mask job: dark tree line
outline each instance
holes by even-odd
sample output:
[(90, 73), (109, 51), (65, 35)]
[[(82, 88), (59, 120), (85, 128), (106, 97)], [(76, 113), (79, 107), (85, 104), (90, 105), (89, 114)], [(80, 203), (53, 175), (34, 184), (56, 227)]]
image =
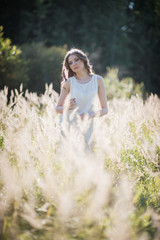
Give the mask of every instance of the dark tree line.
[(111, 67), (116, 66), (120, 68), (120, 78), (128, 75), (133, 77), (136, 82), (144, 82), (147, 91), (160, 94), (160, 83), (159, 79), (160, 73), (160, 69), (159, 65), (160, 61), (160, 0), (154, 0), (102, 0), (34, 0), (30, 1), (26, 0), (12, 1), (2, 0), (0, 10), (0, 24), (4, 26), (5, 37), (9, 37), (15, 45), (21, 46), (25, 43), (42, 42), (48, 47), (55, 46), (64, 46), (68, 48), (75, 47), (81, 48), (88, 53), (94, 66), (96, 72), (101, 74), (105, 73), (107, 65)]

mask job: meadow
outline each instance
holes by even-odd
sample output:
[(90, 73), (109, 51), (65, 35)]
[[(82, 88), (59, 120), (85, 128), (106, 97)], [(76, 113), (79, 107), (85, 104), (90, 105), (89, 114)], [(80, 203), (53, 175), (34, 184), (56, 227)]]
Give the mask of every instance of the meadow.
[(83, 122), (79, 120), (77, 126), (71, 125), (71, 127), (65, 119), (62, 125), (59, 124), (59, 117), (56, 113), (55, 108), (58, 96), (52, 85), (46, 86), (45, 92), (40, 96), (33, 92), (23, 91), (22, 86), (17, 90), (12, 91), (8, 104), (8, 92), (7, 87), (0, 91), (0, 239), (5, 240), (98, 240), (160, 240), (160, 99), (155, 95), (151, 95), (144, 101), (140, 95), (128, 97), (111, 98), (108, 102), (109, 112), (105, 117), (94, 119), (94, 127), (90, 148), (86, 149), (84, 136), (90, 120), (86, 118)]

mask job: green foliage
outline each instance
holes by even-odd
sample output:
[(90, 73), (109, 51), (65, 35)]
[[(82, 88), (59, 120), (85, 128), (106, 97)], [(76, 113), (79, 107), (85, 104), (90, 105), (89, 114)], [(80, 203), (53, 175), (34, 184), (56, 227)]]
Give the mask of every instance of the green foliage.
[(148, 160), (145, 158), (138, 148), (134, 147), (136, 148), (131, 149), (127, 149), (121, 150), (121, 160), (125, 163), (125, 167), (128, 174), (132, 176), (133, 179), (136, 179), (135, 189), (134, 202), (136, 208), (135, 211), (134, 224), (135, 224), (138, 231), (143, 231), (141, 230), (149, 226), (148, 230), (152, 236), (152, 234), (155, 231), (152, 225), (153, 225), (153, 221), (149, 218), (147, 222), (145, 219), (145, 225), (147, 226), (142, 226), (144, 220), (143, 219), (143, 215), (147, 210), (148, 209), (152, 208), (157, 210), (158, 211), (160, 207), (159, 196), (159, 188), (160, 178), (157, 174), (153, 175), (151, 173), (155, 171), (158, 172), (160, 171), (160, 167), (157, 168), (157, 166), (156, 162)]
[(149, 0), (145, 1), (145, 3), (141, 0), (135, 0), (133, 9), (129, 15), (130, 19), (130, 23), (128, 35), (130, 39), (131, 61), (134, 63), (129, 67), (130, 72), (134, 75), (134, 79), (139, 82), (142, 81), (145, 83), (145, 88), (151, 92), (155, 92), (159, 95), (160, 84), (159, 80), (160, 70), (159, 66), (160, 52), (159, 44), (160, 34), (160, 7), (159, 0)]
[(23, 83), (25, 89), (25, 87), (27, 87), (28, 78), (26, 74), (26, 67), (25, 62), (21, 60), (20, 56), (21, 52), (19, 48), (17, 48), (14, 44), (12, 47), (11, 42), (12, 41), (8, 38), (3, 38), (3, 28), (4, 27), (0, 26), (0, 81), (0, 88), (4, 88), (5, 85), (9, 87), (10, 88), (18, 88), (21, 83)]
[(1, 135), (0, 138), (0, 149), (2, 149), (3, 151), (4, 145), (4, 139)]
[(108, 66), (106, 76), (104, 77), (106, 88), (107, 94), (107, 98), (110, 100), (114, 98), (131, 98), (131, 96), (136, 95), (143, 97), (144, 85), (143, 83), (138, 84), (134, 82), (132, 78), (125, 78), (120, 81), (118, 75), (118, 68), (109, 68)]
[(64, 56), (66, 52), (66, 49), (61, 47), (48, 47), (48, 48), (42, 43), (34, 43), (30, 44), (26, 44), (22, 46), (21, 45), (22, 53), (22, 57), (27, 63), (27, 73), (29, 78), (29, 82), (28, 87), (30, 91), (43, 92), (44, 92), (45, 83), (51, 84), (49, 83), (53, 82), (53, 88), (57, 91), (59, 91), (60, 86), (60, 82), (62, 78), (61, 76), (62, 64)]
[(10, 37), (14, 43), (19, 45), (33, 42), (43, 42), (48, 46), (62, 46), (67, 45), (69, 48), (73, 46), (81, 48), (90, 53), (92, 62), (97, 73), (104, 73), (106, 66), (122, 68), (137, 82), (143, 82), (147, 91), (159, 94), (160, 85), (159, 80), (160, 70), (159, 66), (160, 52), (159, 44), (160, 34), (160, 7), (159, 0), (146, 0), (145, 3), (141, 0), (128, 1), (124, 0), (119, 0), (117, 5), (117, 0), (108, 1), (104, 0), (76, 0), (78, 1), (69, 0), (39, 1), (35, 0), (31, 1), (23, 0), (23, 2), (15, 2), (2, 4), (0, 15), (1, 21), (6, 30), (6, 36)]
[(131, 217), (134, 224), (133, 223), (134, 228), (138, 229), (137, 230), (137, 234), (142, 234), (144, 231), (148, 233), (149, 237), (149, 239), (153, 240), (156, 232), (156, 228), (154, 227), (153, 226), (153, 220), (150, 215), (146, 213), (142, 215), (142, 212), (138, 211), (136, 211)]

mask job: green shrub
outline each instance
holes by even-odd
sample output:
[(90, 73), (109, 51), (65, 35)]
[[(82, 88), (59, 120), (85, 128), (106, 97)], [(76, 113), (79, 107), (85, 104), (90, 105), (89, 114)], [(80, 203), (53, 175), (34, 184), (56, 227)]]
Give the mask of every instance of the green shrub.
[(128, 77), (125, 78), (120, 81), (118, 77), (118, 68), (109, 68), (108, 66), (106, 75), (104, 78), (106, 86), (107, 92), (107, 97), (109, 100), (114, 98), (120, 98), (124, 97), (125, 98), (129, 98), (133, 95), (138, 95), (141, 97), (143, 97), (144, 87), (143, 83), (137, 84), (134, 82), (132, 78)]
[(0, 89), (4, 88), (5, 85), (9, 87), (9, 89), (14, 88), (18, 88), (22, 82), (25, 89), (27, 86), (28, 78), (26, 72), (26, 65), (24, 61), (20, 58), (21, 52), (21, 50), (14, 45), (12, 47), (11, 42), (11, 40), (7, 38), (5, 40), (3, 37), (3, 28), (4, 27), (0, 26), (0, 81)]
[(62, 61), (66, 52), (66, 49), (61, 47), (57, 47), (53, 46), (48, 48), (42, 43), (33, 43), (31, 44), (26, 44), (22, 46), (21, 45), (22, 51), (22, 58), (26, 60), (28, 69), (27, 71), (29, 78), (29, 85), (28, 87), (30, 91), (43, 92), (44, 92), (45, 88), (45, 83), (46, 83), (50, 84), (52, 81), (54, 90), (59, 91), (61, 78)]

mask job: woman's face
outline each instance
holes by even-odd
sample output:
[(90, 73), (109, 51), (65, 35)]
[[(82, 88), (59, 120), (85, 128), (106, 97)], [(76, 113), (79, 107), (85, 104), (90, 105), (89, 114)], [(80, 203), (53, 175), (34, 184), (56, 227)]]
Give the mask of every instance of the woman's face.
[(73, 54), (74, 55), (70, 55), (68, 59), (68, 63), (72, 71), (76, 73), (80, 71), (83, 71), (85, 67), (84, 64), (84, 62), (77, 56)]

